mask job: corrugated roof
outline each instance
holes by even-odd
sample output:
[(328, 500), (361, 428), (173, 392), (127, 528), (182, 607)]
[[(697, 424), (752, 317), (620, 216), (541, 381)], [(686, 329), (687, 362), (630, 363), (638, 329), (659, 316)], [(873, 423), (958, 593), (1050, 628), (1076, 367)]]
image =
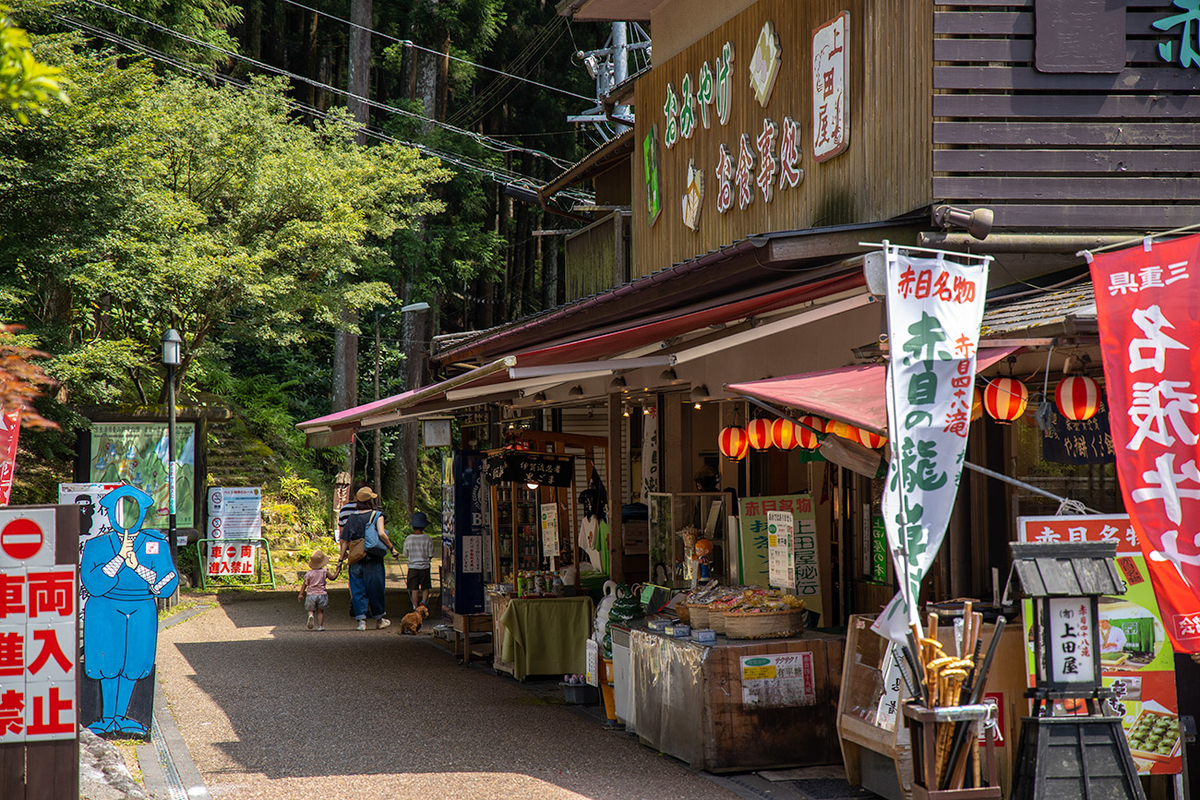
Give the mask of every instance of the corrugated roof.
[(1088, 280), (1080, 284), (1046, 292), (1035, 296), (1017, 300), (998, 307), (988, 308), (983, 317), (981, 335), (992, 336), (1062, 324), (1071, 318), (1085, 318), (1094, 320), (1096, 311), (1092, 284)]

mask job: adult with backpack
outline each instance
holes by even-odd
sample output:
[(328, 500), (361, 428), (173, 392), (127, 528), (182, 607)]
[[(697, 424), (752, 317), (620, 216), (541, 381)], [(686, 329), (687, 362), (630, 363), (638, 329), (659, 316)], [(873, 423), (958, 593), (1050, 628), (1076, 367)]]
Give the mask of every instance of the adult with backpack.
[(356, 507), (346, 520), (341, 529), (341, 558), (349, 563), (349, 582), (351, 593), (351, 613), (357, 620), (357, 630), (365, 631), (368, 616), (375, 620), (377, 629), (387, 628), (392, 622), (385, 618), (385, 578), (384, 559), (387, 554), (399, 555), (386, 533), (378, 496), (368, 487), (363, 487), (356, 493)]

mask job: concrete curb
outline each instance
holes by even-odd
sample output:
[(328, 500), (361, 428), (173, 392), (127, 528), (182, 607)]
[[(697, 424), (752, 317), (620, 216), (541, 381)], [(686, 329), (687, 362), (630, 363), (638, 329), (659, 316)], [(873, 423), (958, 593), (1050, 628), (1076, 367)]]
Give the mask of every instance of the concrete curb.
[[(154, 722), (151, 742), (136, 748), (146, 790), (152, 797), (164, 800), (213, 800), (180, 732), (167, 702), (161, 683), (155, 683)], [(191, 619), (215, 607), (211, 604), (202, 604), (159, 622), (159, 632)]]

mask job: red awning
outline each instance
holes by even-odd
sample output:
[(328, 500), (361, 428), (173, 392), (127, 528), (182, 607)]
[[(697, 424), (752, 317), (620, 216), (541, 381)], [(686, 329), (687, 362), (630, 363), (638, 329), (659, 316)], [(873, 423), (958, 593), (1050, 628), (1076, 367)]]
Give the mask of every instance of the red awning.
[[(726, 385), (726, 391), (751, 397), (779, 406), (798, 409), (845, 422), (882, 435), (887, 435), (887, 419), (885, 389), (886, 367), (880, 363), (835, 369), (773, 379)], [(976, 371), (981, 371), (1013, 353), (1018, 347), (980, 349), (977, 356)]]

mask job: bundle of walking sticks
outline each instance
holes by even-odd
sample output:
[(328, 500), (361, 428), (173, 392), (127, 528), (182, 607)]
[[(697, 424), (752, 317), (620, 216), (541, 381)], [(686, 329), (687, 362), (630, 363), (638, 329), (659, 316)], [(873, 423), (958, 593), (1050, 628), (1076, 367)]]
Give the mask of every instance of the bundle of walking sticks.
[[(918, 626), (912, 624), (910, 642), (904, 654), (919, 683), (914, 694), (920, 704), (929, 709), (958, 707), (979, 704), (1005, 621), (1003, 617), (998, 617), (993, 636), (981, 663), (983, 615), (972, 610), (972, 602), (964, 603), (961, 656), (947, 655), (938, 637), (938, 615), (930, 613), (926, 635), (922, 636)], [(973, 786), (980, 786), (977, 727), (979, 723), (971, 721), (936, 722), (935, 744), (936, 786), (941, 789), (961, 789), (965, 785), (968, 762), (972, 764)]]

